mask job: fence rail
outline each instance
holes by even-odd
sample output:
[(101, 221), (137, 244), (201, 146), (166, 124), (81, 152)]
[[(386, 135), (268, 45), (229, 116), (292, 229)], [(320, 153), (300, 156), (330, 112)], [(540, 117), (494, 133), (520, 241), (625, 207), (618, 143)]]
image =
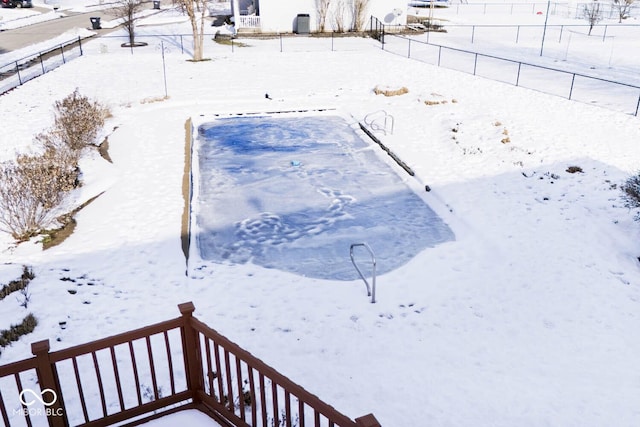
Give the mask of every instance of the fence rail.
[(64, 64), (68, 61), (83, 55), (82, 38), (79, 37), (59, 44), (45, 51), (41, 51), (18, 59), (13, 60), (0, 66), (0, 95), (19, 86), (32, 79), (40, 76)]
[(50, 427), (77, 425), (88, 427), (103, 427), (123, 422), (132, 425), (184, 409), (199, 409), (224, 426), (248, 426), (381, 427), (372, 414), (352, 420), (273, 369), (193, 316), (195, 308), (192, 303), (179, 304), (180, 317), (103, 339), (50, 353), (48, 340), (32, 343), (33, 358), (0, 366), (0, 417), (6, 427), (41, 424), (44, 419)]

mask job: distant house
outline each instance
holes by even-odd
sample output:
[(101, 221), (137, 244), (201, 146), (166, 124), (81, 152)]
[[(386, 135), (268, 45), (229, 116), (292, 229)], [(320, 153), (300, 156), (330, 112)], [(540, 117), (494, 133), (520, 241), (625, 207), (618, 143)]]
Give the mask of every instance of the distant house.
[[(317, 32), (319, 28), (319, 14), (317, 10), (318, 0), (231, 0), (231, 9), (237, 30), (271, 33), (285, 33), (310, 31)], [(369, 0), (364, 15), (365, 19), (364, 28), (368, 28), (370, 15), (389, 25), (406, 25), (407, 0)], [(329, 32), (342, 29), (347, 31), (354, 29), (353, 14), (350, 0), (330, 0), (324, 30)]]

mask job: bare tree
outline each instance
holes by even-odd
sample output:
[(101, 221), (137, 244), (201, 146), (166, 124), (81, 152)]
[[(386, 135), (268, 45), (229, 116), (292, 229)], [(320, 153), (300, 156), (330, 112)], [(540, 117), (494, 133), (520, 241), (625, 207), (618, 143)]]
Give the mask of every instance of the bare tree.
[(370, 0), (352, 0), (352, 15), (353, 19), (352, 28), (356, 31), (362, 31), (366, 23), (366, 16), (369, 6)]
[(334, 29), (338, 32), (344, 32), (346, 28), (345, 25), (345, 15), (348, 9), (347, 5), (345, 0), (336, 0), (334, 4), (334, 8), (332, 12), (333, 18), (333, 23)]
[(634, 0), (612, 0), (612, 7), (618, 12), (619, 20), (619, 24), (624, 19), (628, 18), (630, 15), (630, 11), (633, 5)]
[(591, 2), (584, 5), (584, 11), (583, 11), (585, 19), (589, 22), (589, 30), (588, 35), (591, 35), (592, 30), (595, 25), (602, 20), (603, 16), (601, 5), (597, 0), (592, 0)]
[(326, 20), (330, 5), (331, 0), (315, 0), (316, 4), (316, 8), (318, 23), (318, 32), (324, 32), (326, 25)]
[(111, 14), (122, 20), (122, 24), (129, 37), (129, 41), (128, 46), (135, 46), (135, 30), (136, 22), (139, 18), (139, 13), (144, 6), (143, 0), (118, 0), (112, 10)]
[(208, 0), (173, 0), (179, 6), (188, 17), (191, 25), (193, 37), (193, 61), (201, 61), (204, 59), (203, 54), (204, 29), (205, 25), (205, 17), (208, 9), (207, 6)]

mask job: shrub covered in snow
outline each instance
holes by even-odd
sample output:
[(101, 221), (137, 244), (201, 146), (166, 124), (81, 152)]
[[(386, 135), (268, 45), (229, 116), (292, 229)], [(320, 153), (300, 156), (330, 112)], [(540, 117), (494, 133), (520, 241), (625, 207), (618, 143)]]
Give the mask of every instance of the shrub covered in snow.
[[(640, 173), (639, 173), (628, 178), (622, 186), (623, 196), (625, 200), (625, 205), (630, 208), (640, 208)], [(636, 219), (640, 219), (640, 213), (636, 215)]]
[(109, 113), (106, 107), (81, 95), (76, 89), (73, 93), (54, 105), (55, 119), (53, 128), (36, 136), (36, 141), (42, 145), (43, 151), (36, 154), (20, 154), (15, 161), (10, 161), (0, 164), (0, 230), (8, 232), (17, 240), (25, 240), (41, 232), (54, 218), (53, 212), (60, 204), (67, 193), (79, 185), (79, 174), (78, 161), (84, 148), (93, 144)]

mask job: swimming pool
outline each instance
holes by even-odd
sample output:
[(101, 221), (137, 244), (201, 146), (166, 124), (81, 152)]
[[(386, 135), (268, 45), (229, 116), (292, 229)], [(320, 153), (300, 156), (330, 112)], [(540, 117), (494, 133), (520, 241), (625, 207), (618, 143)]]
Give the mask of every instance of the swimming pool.
[(192, 202), (195, 213), (195, 239), (200, 259), (219, 263), (252, 263), (268, 268), (275, 268), (309, 277), (336, 280), (353, 280), (359, 278), (348, 255), (351, 243), (367, 242), (375, 253), (379, 275), (398, 268), (424, 249), (454, 239), (454, 234), (436, 213), (403, 181), (393, 165), (382, 159), (385, 154), (342, 117), (335, 115), (274, 115), (219, 118), (200, 125), (194, 147), (197, 152), (194, 176), (197, 198)]

